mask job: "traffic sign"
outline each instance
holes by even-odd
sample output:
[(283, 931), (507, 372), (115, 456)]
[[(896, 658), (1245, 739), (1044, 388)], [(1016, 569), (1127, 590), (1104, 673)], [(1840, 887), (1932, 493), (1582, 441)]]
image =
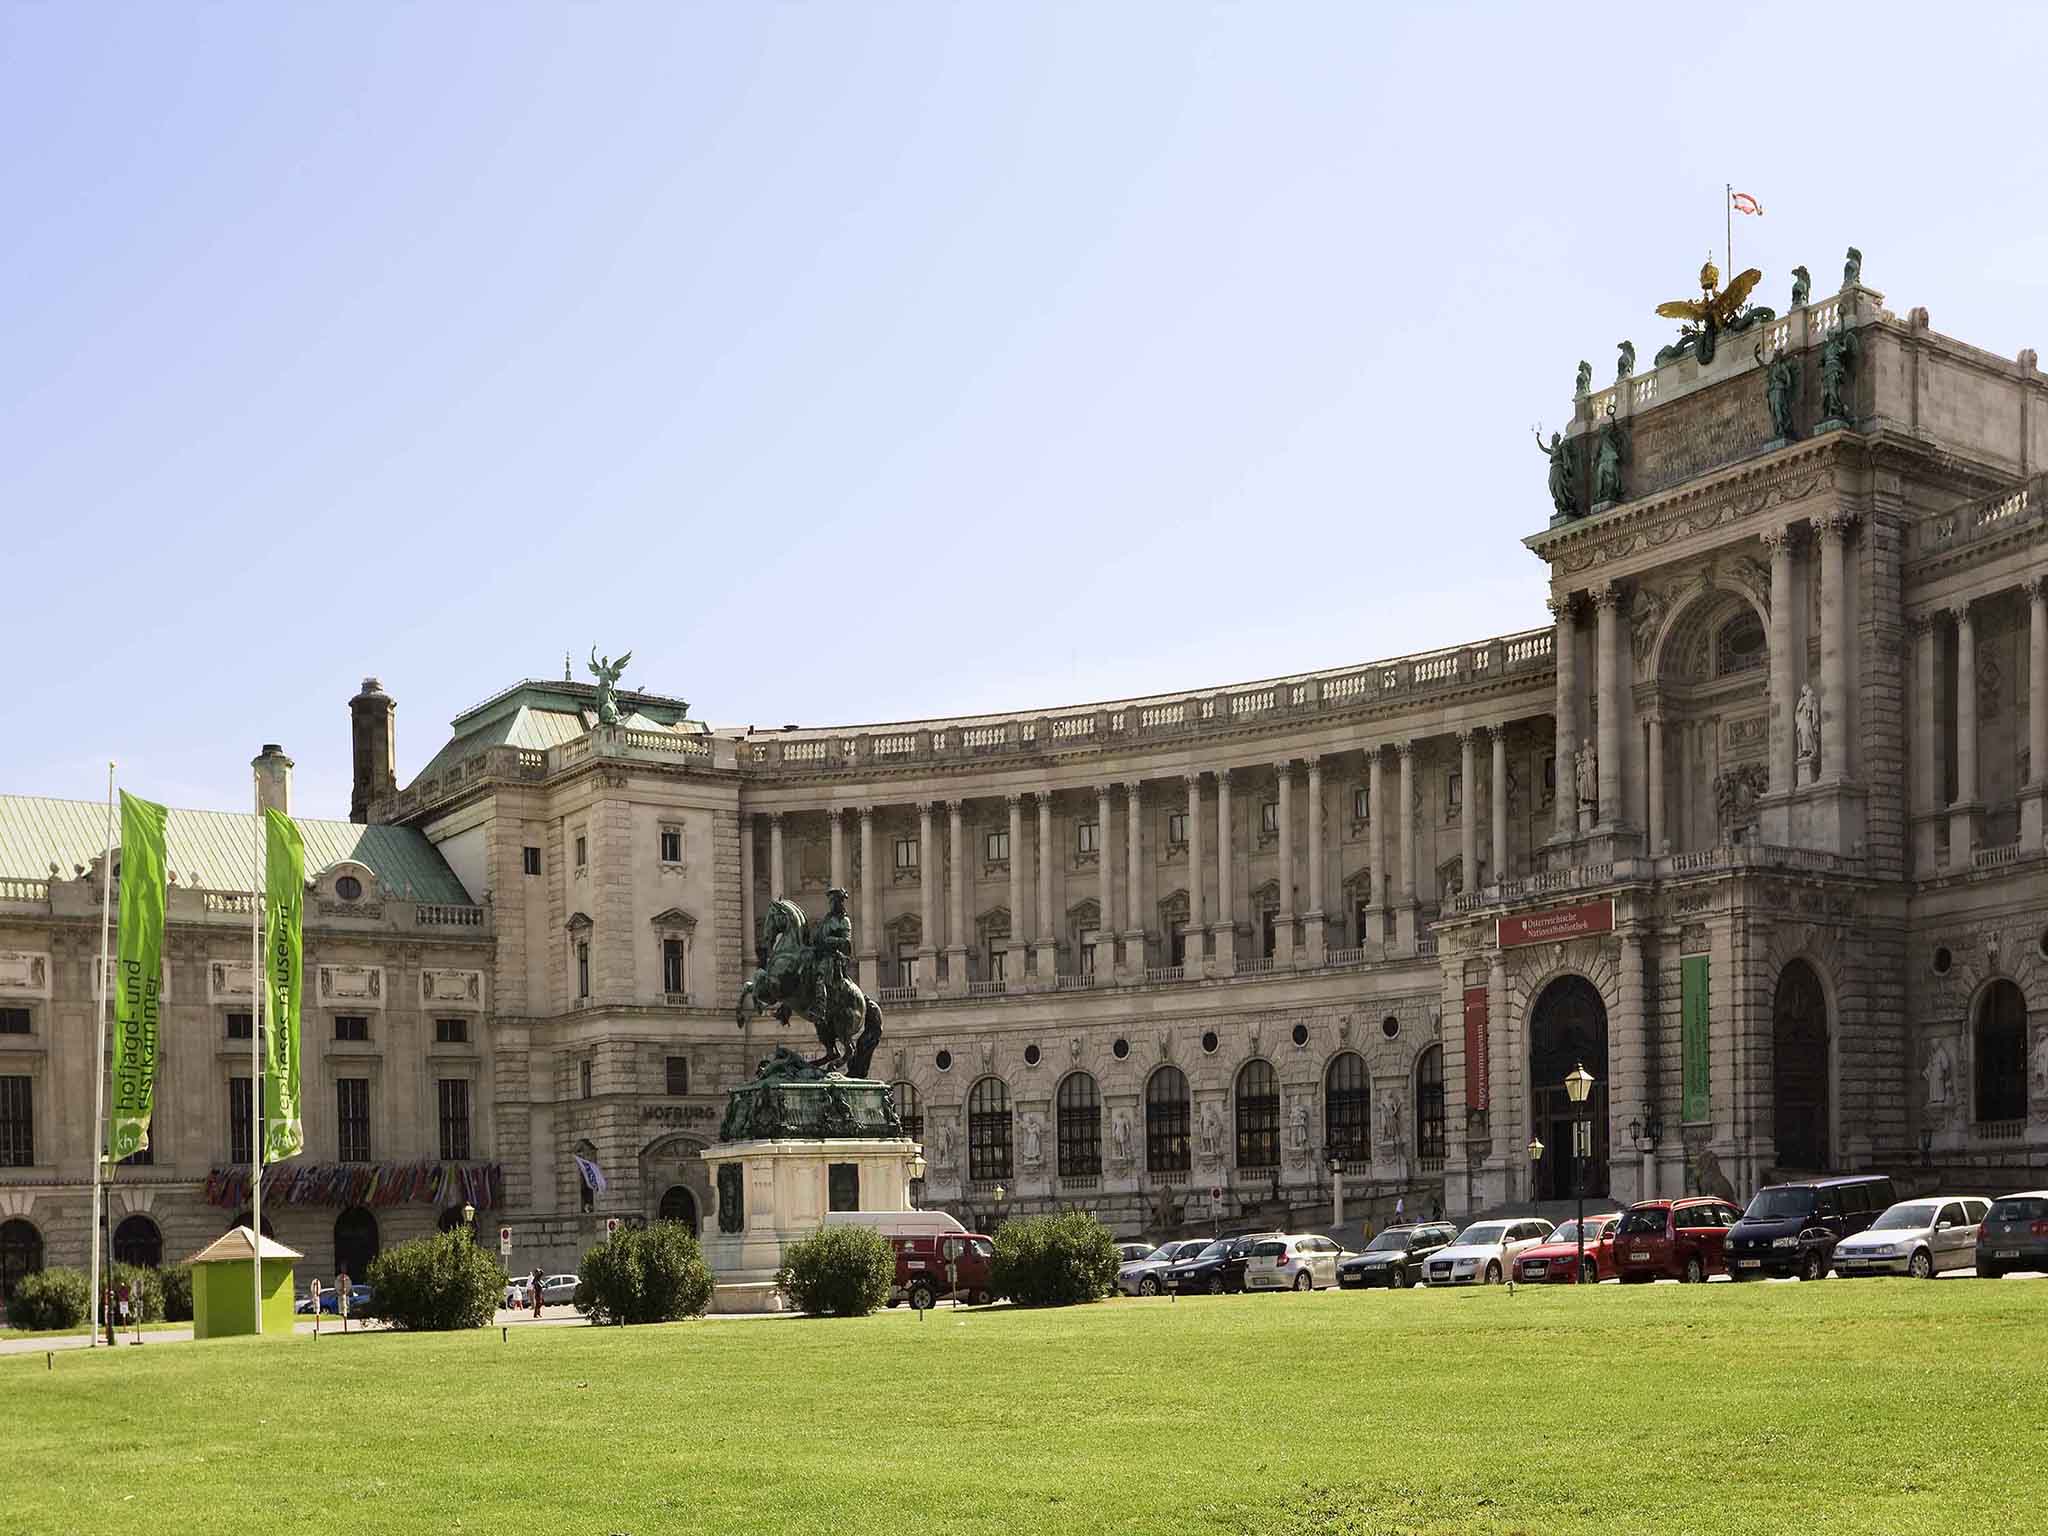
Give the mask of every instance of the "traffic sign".
[(501, 1257), (509, 1257), (512, 1247), (512, 1229), (508, 1226), (501, 1226), (498, 1232), (499, 1248)]
[(1221, 1187), (1212, 1185), (1209, 1192), (1209, 1198), (1212, 1203), (1221, 1202), (1224, 1192)]
[(608, 1238), (616, 1235), (620, 1228), (621, 1223), (618, 1217), (607, 1218), (606, 1228)]

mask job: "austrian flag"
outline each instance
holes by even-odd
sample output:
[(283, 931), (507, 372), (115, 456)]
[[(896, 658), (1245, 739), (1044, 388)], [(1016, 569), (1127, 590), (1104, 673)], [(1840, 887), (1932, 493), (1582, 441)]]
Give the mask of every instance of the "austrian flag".
[(1734, 211), (1754, 216), (1760, 216), (1765, 212), (1760, 202), (1751, 195), (1743, 192), (1732, 192), (1731, 203)]

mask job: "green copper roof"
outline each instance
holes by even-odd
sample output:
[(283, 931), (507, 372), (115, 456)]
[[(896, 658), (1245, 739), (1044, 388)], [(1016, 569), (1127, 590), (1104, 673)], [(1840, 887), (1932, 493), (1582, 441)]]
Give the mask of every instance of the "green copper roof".
[[(592, 684), (525, 679), (456, 717), (451, 726), (456, 733), (412, 779), (411, 783), (434, 778), (478, 752), (501, 746), (544, 751), (584, 736), (595, 722), (596, 690)], [(621, 689), (618, 695), (625, 729), (704, 735), (706, 727), (687, 719), (685, 703), (678, 699)]]
[[(308, 875), (348, 858), (364, 864), (399, 896), (432, 903), (471, 905), (470, 898), (435, 848), (415, 829), (294, 817), (304, 841)], [(90, 866), (105, 844), (106, 808), (105, 803), (0, 794), (0, 877), (47, 880), (51, 863), (58, 865), (58, 879), (74, 878), (74, 866)], [(255, 820), (252, 814), (170, 809), (167, 827), (167, 861), (180, 883), (233, 892), (250, 890)]]

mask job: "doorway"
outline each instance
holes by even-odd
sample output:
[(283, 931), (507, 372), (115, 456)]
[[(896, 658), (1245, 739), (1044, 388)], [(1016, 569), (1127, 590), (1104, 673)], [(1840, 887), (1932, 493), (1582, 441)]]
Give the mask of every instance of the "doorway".
[[(1532, 1172), (1533, 1196), (1539, 1200), (1564, 1200), (1574, 1197), (1573, 1161), (1574, 1121), (1590, 1119), (1590, 1154), (1585, 1158), (1583, 1191), (1589, 1198), (1608, 1194), (1608, 1061), (1606, 1008), (1596, 987), (1584, 976), (1570, 975), (1553, 980), (1540, 994), (1532, 1012), (1530, 1038), (1531, 1123), (1533, 1134), (1544, 1143), (1544, 1153)], [(1573, 1105), (1565, 1085), (1565, 1077), (1582, 1064), (1596, 1081), (1586, 1105)]]
[(1773, 1101), (1777, 1165), (1782, 1169), (1819, 1172), (1831, 1167), (1829, 1040), (1826, 997), (1817, 976), (1807, 961), (1794, 959), (1784, 967), (1776, 987), (1773, 1009)]

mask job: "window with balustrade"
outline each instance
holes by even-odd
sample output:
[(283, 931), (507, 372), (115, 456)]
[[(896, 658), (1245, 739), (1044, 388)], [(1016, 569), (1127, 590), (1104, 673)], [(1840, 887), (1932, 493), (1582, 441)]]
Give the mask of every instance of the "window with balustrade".
[(895, 1109), (903, 1129), (903, 1135), (912, 1141), (921, 1142), (924, 1134), (924, 1118), (922, 1114), (921, 1099), (915, 1086), (906, 1080), (893, 1083), (890, 1090)]
[(980, 1182), (1009, 1179), (1012, 1175), (1012, 1113), (1006, 1084), (999, 1078), (985, 1077), (976, 1082), (969, 1096), (968, 1130), (969, 1176), (972, 1181)]
[(1082, 1070), (1069, 1074), (1059, 1085), (1055, 1100), (1057, 1172), (1061, 1178), (1084, 1178), (1100, 1176), (1101, 1171), (1101, 1101), (1097, 1083), (1091, 1075)]
[(683, 831), (679, 824), (663, 824), (659, 830), (659, 858), (661, 863), (674, 865), (683, 863)]
[(1345, 1051), (1332, 1060), (1325, 1072), (1325, 1143), (1328, 1157), (1348, 1161), (1362, 1161), (1369, 1157), (1370, 1105), (1369, 1078), (1364, 1060), (1355, 1052)]
[(1191, 1097), (1185, 1073), (1173, 1065), (1157, 1067), (1145, 1087), (1146, 1171), (1157, 1174), (1186, 1173), (1191, 1168)]
[(1276, 1072), (1269, 1062), (1255, 1057), (1241, 1068), (1235, 1083), (1236, 1166), (1242, 1169), (1265, 1169), (1279, 1167), (1279, 1138), (1280, 1104)]

